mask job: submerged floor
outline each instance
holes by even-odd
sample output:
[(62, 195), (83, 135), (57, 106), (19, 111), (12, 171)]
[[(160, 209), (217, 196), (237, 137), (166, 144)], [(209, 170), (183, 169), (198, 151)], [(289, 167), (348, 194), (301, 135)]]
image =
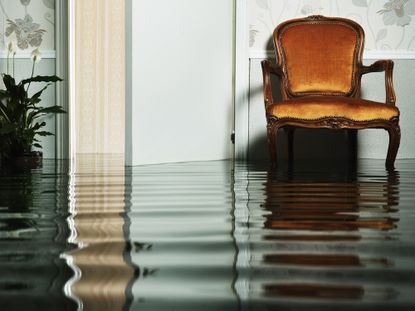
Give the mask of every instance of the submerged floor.
[(331, 167), (326, 163), (318, 165), (308, 163), (288, 171), (282, 169), (277, 173), (262, 165), (233, 164), (229, 162), (197, 162), (124, 168), (120, 158), (92, 158), (84, 157), (71, 170), (67, 162), (44, 161), (43, 168), (26, 172), (18, 172), (3, 168), (0, 172), (0, 310), (302, 310), (414, 310), (415, 303), (415, 160), (399, 160), (395, 172), (385, 172), (382, 160), (361, 160), (357, 170)]

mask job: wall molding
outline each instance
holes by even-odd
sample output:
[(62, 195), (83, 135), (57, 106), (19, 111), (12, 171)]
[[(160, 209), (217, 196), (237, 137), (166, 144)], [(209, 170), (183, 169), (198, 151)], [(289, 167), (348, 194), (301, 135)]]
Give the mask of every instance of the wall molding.
[[(56, 51), (54, 50), (40, 50), (41, 55), (42, 59), (56, 59)], [(16, 59), (30, 59), (31, 57), (32, 50), (28, 51), (17, 51), (14, 57)], [(0, 59), (6, 59), (7, 57), (7, 52), (8, 51), (4, 50), (0, 52)]]
[[(415, 59), (415, 51), (364, 51), (363, 55), (363, 59), (369, 59), (367, 60), (374, 59), (410, 59), (408, 60)], [(275, 54), (273, 50), (250, 50), (248, 54), (249, 59), (259, 59), (274, 58)]]
[(235, 90), (234, 117), (235, 137), (234, 154), (236, 160), (247, 160), (248, 150), (249, 128), (249, 66), (250, 62), (248, 46), (249, 30), (247, 20), (247, 4), (246, 0), (236, 0), (235, 25), (235, 43), (236, 49), (234, 57), (235, 57)]

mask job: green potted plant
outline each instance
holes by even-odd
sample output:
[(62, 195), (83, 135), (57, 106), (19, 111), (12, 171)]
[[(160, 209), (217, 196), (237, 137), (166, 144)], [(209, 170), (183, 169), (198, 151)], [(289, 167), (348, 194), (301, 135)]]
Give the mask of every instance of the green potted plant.
[[(43, 130), (46, 124), (45, 120), (41, 117), (52, 114), (65, 113), (64, 109), (60, 106), (56, 105), (48, 107), (44, 107), (40, 106), (41, 96), (44, 90), (52, 84), (62, 80), (57, 75), (45, 76), (34, 76), (36, 63), (40, 61), (41, 57), (39, 50), (35, 49), (32, 53), (32, 70), (30, 78), (24, 79), (17, 83), (14, 78), (14, 53), (13, 45), (9, 44), (8, 48), (7, 67), (7, 73), (2, 73), (2, 78), (5, 88), (0, 90), (0, 157), (3, 164), (7, 162), (41, 163), (42, 152), (32, 150), (35, 148), (41, 149), (43, 147), (39, 143), (38, 137), (43, 136), (54, 135), (52, 133)], [(37, 92), (29, 96), (30, 84), (40, 82), (47, 84)], [(9, 74), (9, 63), (10, 55), (13, 55), (13, 74)]]

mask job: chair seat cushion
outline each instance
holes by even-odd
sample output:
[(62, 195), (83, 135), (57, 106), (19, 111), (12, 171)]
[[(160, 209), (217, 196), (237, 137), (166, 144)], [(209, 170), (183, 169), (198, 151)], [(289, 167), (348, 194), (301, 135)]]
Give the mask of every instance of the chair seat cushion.
[(399, 116), (399, 111), (397, 107), (377, 102), (355, 98), (339, 96), (310, 96), (306, 97), (295, 98), (285, 101), (274, 103), (267, 108), (267, 115), (276, 117), (280, 119), (285, 118), (305, 120), (316, 120), (331, 117), (345, 118), (350, 120), (357, 121), (388, 120)]

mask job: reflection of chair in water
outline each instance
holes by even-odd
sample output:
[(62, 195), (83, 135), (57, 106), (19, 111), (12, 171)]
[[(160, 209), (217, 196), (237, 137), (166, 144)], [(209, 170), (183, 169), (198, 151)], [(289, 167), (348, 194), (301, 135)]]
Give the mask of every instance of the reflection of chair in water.
[[(392, 81), (393, 62), (389, 60), (378, 61), (369, 66), (363, 66), (362, 61), (364, 38), (363, 29), (356, 23), (348, 19), (336, 18), (328, 18), (321, 16), (312, 16), (305, 18), (292, 20), (282, 23), (275, 29), (274, 36), (277, 58), (276, 67), (266, 60), (262, 62), (264, 85), (264, 96), (267, 122), (268, 142), (271, 159), (273, 164), (277, 164), (276, 137), (277, 129), (284, 128), (288, 130), (289, 154), (291, 160), (292, 153), (293, 127), (340, 129), (348, 129), (352, 139), (356, 139), (356, 130), (367, 128), (382, 128), (388, 131), (390, 139), (386, 162), (388, 168), (393, 168), (400, 141), (399, 111), (395, 106), (395, 96)], [(385, 71), (386, 99), (384, 103), (360, 99), (361, 78), (365, 73)], [(271, 74), (279, 75), (281, 90), (281, 101), (275, 102), (272, 95), (271, 80)]]
[[(382, 299), (389, 299), (396, 296), (396, 291), (388, 287), (374, 290), (361, 284), (359, 280), (345, 284), (340, 281), (348, 277), (347, 271), (354, 271), (368, 267), (385, 268), (393, 266), (394, 262), (381, 254), (365, 254), (362, 258), (360, 252), (355, 250), (352, 245), (357, 245), (362, 238), (357, 232), (361, 229), (373, 231), (387, 231), (396, 228), (398, 219), (389, 215), (396, 212), (399, 203), (398, 180), (396, 174), (390, 173), (387, 178), (363, 178), (350, 181), (333, 181), (309, 179), (282, 179), (269, 178), (265, 188), (266, 198), (263, 207), (268, 212), (264, 226), (272, 232), (264, 238), (281, 246), (278, 251), (263, 254), (262, 263), (275, 267), (278, 271), (286, 269), (296, 277), (289, 280), (280, 280), (270, 279), (270, 283), (264, 282), (262, 288), (264, 295), (271, 297), (360, 300), (365, 296), (376, 296)], [(321, 279), (308, 275), (309, 271), (319, 271)], [(341, 276), (330, 275), (331, 271), (336, 271)], [(346, 243), (351, 243), (349, 248), (342, 248)], [(383, 234), (377, 237), (383, 239)], [(371, 235), (371, 240), (376, 236)], [(317, 247), (315, 242), (320, 242)]]
[[(265, 224), (266, 228), (278, 230), (290, 230), (353, 231), (361, 229), (368, 229), (389, 230), (395, 228), (397, 219), (389, 216), (389, 213), (396, 211), (393, 207), (398, 204), (398, 197), (396, 185), (397, 181), (391, 174), (388, 180), (383, 182), (366, 180), (351, 182), (331, 182), (311, 180), (269, 180), (266, 187), (266, 200), (264, 205), (265, 209), (271, 212), (267, 217)], [(364, 211), (368, 216), (360, 215)]]

